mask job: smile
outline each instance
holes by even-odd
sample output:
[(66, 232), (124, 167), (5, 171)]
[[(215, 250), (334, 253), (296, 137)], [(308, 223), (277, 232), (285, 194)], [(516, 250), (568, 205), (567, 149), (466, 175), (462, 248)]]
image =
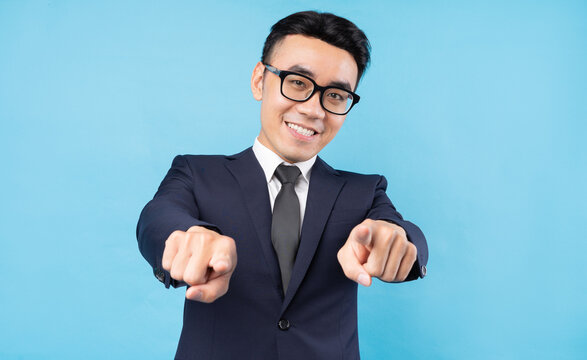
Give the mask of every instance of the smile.
[(298, 133), (305, 136), (311, 136), (315, 134), (315, 131), (310, 129), (305, 128), (295, 124), (289, 123), (286, 122), (286, 125), (290, 128), (294, 130)]

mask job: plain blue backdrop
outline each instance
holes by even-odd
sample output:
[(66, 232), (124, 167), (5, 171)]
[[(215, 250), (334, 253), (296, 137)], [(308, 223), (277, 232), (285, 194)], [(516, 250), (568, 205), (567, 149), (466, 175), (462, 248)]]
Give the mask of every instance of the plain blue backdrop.
[(379, 283), (359, 291), (360, 346), (363, 359), (578, 359), (587, 356), (586, 206), (587, 66), (587, 4), (583, 1), (221, 1), (0, 1), (0, 275), (0, 359), (170, 359), (175, 351), (182, 323), (183, 289), (164, 289), (136, 248), (135, 227), (141, 208), (150, 200), (176, 154), (233, 154), (251, 145), (259, 130), (259, 105), (251, 96), (249, 79), (272, 23), (293, 12), (310, 9), (329, 11), (349, 18), (365, 31), (373, 44), (372, 63), (358, 89), (362, 99), (322, 157), (337, 169), (384, 174), (389, 180), (388, 194), (403, 215), (418, 224), (428, 237), (430, 250), (429, 275), (423, 280), (402, 284)]

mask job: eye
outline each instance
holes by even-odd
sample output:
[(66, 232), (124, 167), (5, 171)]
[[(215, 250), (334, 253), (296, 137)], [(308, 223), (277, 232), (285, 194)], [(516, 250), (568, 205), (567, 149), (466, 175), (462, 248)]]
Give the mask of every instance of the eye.
[(329, 94), (328, 92), (328, 96), (333, 100), (339, 101), (343, 101), (345, 99), (339, 94), (334, 92), (330, 92)]
[(293, 79), (289, 82), (293, 85), (299, 88), (304, 88), (306, 85), (306, 83), (298, 79)]

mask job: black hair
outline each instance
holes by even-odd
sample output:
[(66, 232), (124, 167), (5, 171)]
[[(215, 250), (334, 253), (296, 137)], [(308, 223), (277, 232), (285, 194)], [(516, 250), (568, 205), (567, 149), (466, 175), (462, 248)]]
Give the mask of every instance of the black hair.
[(286, 36), (296, 34), (303, 35), (319, 39), (325, 42), (349, 52), (354, 58), (358, 68), (357, 83), (370, 62), (370, 54), (371, 46), (364, 32), (358, 28), (355, 24), (348, 20), (330, 13), (325, 12), (321, 13), (314, 11), (305, 11), (292, 14), (280, 20), (271, 27), (271, 31), (264, 44), (261, 62), (267, 63), (274, 47)]

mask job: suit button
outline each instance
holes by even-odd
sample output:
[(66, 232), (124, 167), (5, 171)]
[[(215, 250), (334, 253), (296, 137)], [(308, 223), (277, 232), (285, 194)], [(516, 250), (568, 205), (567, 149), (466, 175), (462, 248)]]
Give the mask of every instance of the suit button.
[(155, 271), (155, 276), (160, 282), (164, 282), (165, 278), (165, 274), (163, 270), (158, 268), (156, 268)]
[(279, 329), (285, 331), (289, 329), (290, 328), (290, 324), (288, 320), (286, 319), (281, 319), (280, 321), (279, 319), (278, 325)]
[(427, 272), (427, 269), (425, 265), (423, 265), (422, 264), (421, 269), (422, 276), (426, 276)]

